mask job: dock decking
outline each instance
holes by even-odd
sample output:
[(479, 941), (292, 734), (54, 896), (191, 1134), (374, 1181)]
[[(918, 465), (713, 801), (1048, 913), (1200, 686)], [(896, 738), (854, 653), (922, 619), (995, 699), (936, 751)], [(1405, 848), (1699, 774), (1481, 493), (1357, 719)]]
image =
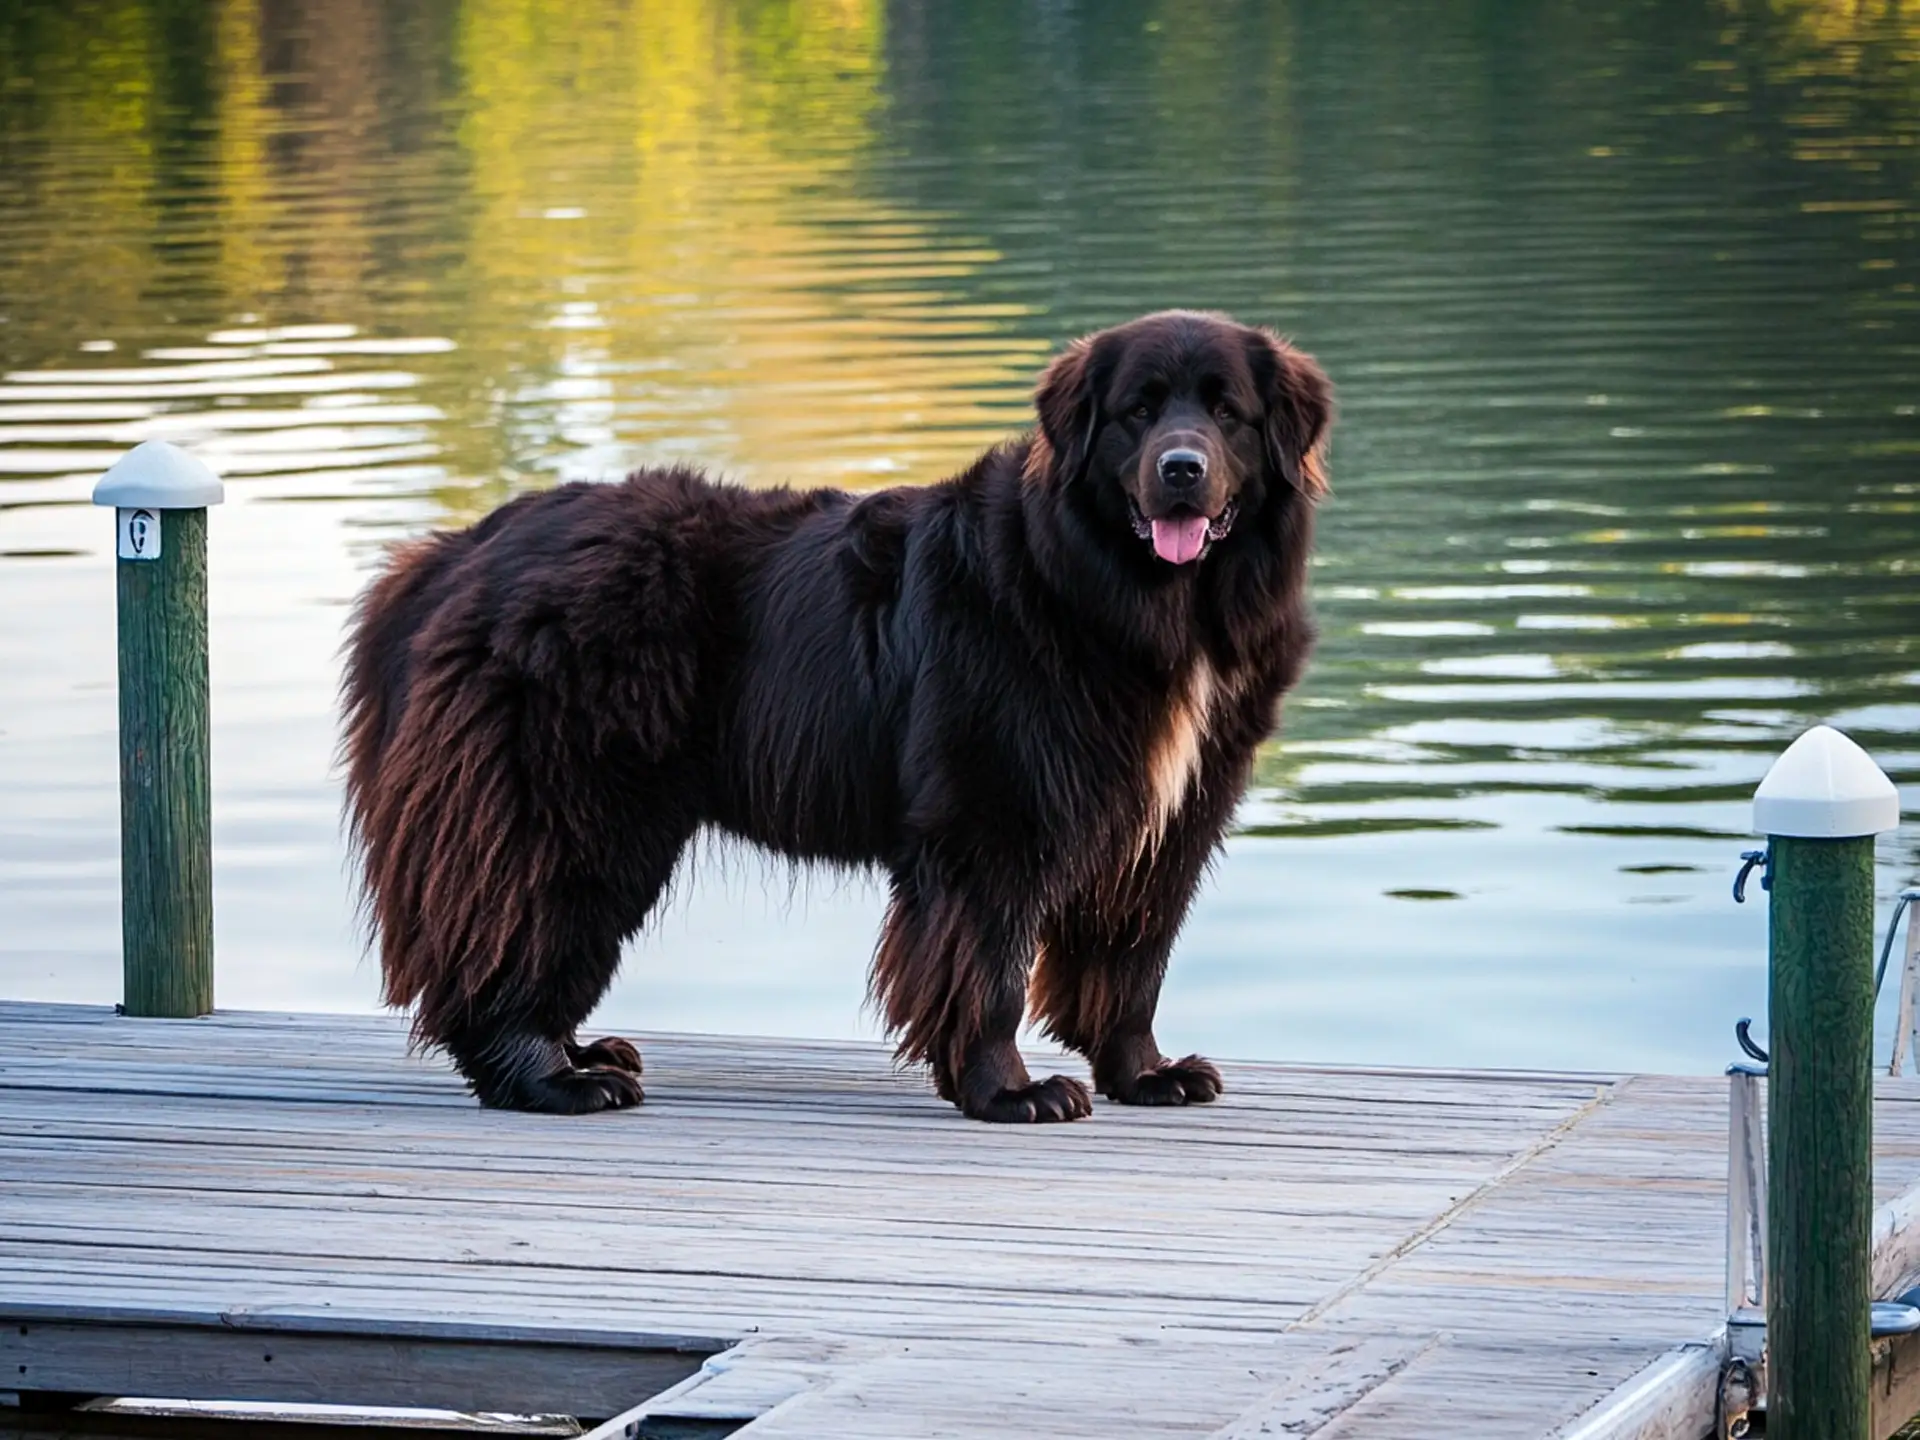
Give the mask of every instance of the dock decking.
[[(650, 1400), (652, 1415), (744, 1423), (751, 1440), (970, 1437), (1316, 1436), (1321, 1439), (1700, 1436), (1710, 1425), (1724, 1302), (1726, 1088), (1723, 1079), (1415, 1072), (1233, 1064), (1219, 1105), (1177, 1112), (1099, 1106), (1089, 1122), (1004, 1129), (966, 1122), (873, 1045), (645, 1036), (648, 1103), (638, 1111), (573, 1120), (480, 1111), (444, 1065), (405, 1054), (403, 1025), (392, 1018), (222, 1014), (199, 1021), (128, 1020), (94, 1008), (0, 1005), (0, 1390), (384, 1404), (614, 1416)], [(1920, 1084), (1882, 1081), (1876, 1122), (1881, 1292), (1920, 1265)]]

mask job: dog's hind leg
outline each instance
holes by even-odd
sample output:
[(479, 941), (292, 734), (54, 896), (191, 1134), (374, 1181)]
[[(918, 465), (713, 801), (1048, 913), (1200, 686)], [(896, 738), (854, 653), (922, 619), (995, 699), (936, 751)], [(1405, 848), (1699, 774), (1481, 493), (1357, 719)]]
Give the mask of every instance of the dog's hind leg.
[(899, 1058), (930, 1063), (938, 1092), (972, 1118), (1003, 1123), (1027, 1123), (1078, 1119), (1091, 1113), (1091, 1098), (1082, 1082), (1059, 1075), (1035, 1082), (1029, 1074), (1016, 1044), (1024, 1011), (1033, 944), (1028, 926), (995, 917), (1018, 912), (1019, 907), (987, 905), (958, 888), (898, 879), (875, 959), (872, 988), (891, 1029), (900, 1034)]
[(636, 1073), (624, 1068), (598, 1064), (576, 1065), (565, 1042), (493, 1018), (471, 1032), (457, 1032), (444, 1042), (478, 1099), (487, 1107), (559, 1114), (582, 1114), (637, 1105), (645, 1098)]
[(644, 1067), (640, 1051), (632, 1042), (622, 1037), (608, 1035), (582, 1045), (576, 1039), (566, 1043), (564, 1047), (569, 1063), (576, 1068), (603, 1066), (626, 1071), (636, 1076), (643, 1073)]
[(415, 1007), (415, 1036), (448, 1051), (486, 1105), (571, 1113), (638, 1103), (638, 1052), (624, 1040), (578, 1044), (578, 1030), (607, 990), (625, 940), (644, 923), (702, 815), (705, 780), (695, 714), (701, 650), (684, 560), (642, 515), (607, 510), (622, 494), (586, 486), (530, 498), (493, 521), (493, 549), (479, 548), (408, 644), (406, 701), (356, 795), (356, 833), (364, 848), (369, 912), (379, 934), (388, 1003)]
[(569, 884), (530, 903), (516, 935), (514, 957), (499, 967), (472, 1002), (438, 996), (423, 998), (422, 1012), (437, 1025), (440, 1040), (483, 1103), (491, 1107), (572, 1114), (627, 1107), (643, 1101), (641, 1052), (627, 1039), (609, 1036), (581, 1045), (576, 1032), (602, 998), (618, 966), (622, 941), (639, 928), (669, 882), (691, 827), (655, 824), (627, 828), (627, 859), (616, 884)]

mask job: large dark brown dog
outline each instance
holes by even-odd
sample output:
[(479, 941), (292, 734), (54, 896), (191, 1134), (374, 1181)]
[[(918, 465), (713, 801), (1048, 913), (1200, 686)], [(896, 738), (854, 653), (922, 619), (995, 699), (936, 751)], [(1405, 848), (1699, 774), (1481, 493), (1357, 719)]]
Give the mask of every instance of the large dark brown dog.
[(640, 1056), (626, 1040), (575, 1041), (693, 835), (707, 825), (799, 859), (885, 867), (892, 893), (871, 984), (904, 1059), (929, 1063), (939, 1092), (970, 1116), (995, 1121), (1071, 1120), (1092, 1109), (1086, 1087), (1065, 1077), (1031, 1081), (1015, 1042), (1029, 1004), (1053, 1038), (1087, 1055), (1098, 1091), (1124, 1104), (1212, 1101), (1222, 1081), (1205, 1059), (1166, 1059), (1152, 1028), (1169, 950), (1313, 636), (1304, 583), (1331, 401), (1328, 381), (1310, 358), (1269, 333), (1205, 314), (1169, 311), (1076, 342), (1047, 369), (1036, 394), (1040, 428), (941, 484), (868, 493), (745, 491), (679, 469), (642, 472), (617, 485), (571, 484), (515, 500), (471, 528), (404, 546), (358, 606), (345, 685), (349, 806), (392, 1005), (415, 1005), (418, 1037), (446, 1048), (486, 1105), (575, 1113), (638, 1103)]

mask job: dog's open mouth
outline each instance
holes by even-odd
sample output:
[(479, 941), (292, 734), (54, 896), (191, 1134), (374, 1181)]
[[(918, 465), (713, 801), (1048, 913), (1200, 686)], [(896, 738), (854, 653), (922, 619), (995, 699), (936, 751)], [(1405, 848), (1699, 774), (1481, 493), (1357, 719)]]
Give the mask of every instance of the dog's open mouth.
[(1129, 511), (1132, 527), (1137, 536), (1150, 542), (1157, 556), (1168, 563), (1185, 564), (1201, 559), (1214, 543), (1228, 534), (1237, 516), (1237, 503), (1229, 502), (1217, 517), (1210, 519), (1204, 515), (1185, 513), (1149, 519), (1130, 498)]

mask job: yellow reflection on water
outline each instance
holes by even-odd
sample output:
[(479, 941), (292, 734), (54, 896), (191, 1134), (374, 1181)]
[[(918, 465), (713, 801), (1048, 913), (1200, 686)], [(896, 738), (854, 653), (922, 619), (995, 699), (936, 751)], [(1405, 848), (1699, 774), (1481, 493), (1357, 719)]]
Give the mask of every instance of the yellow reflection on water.
[[(215, 360), (223, 328), (323, 323), (452, 347), (429, 367), (379, 378), (419, 386), (438, 413), (427, 470), (390, 488), (427, 489), (457, 518), (479, 513), (511, 490), (563, 474), (610, 475), (644, 462), (695, 461), (749, 480), (868, 484), (946, 474), (1027, 421), (1026, 394), (1047, 346), (1009, 333), (1029, 307), (967, 300), (957, 286), (1001, 255), (871, 191), (885, 37), (879, 0), (471, 0), (449, 12), (449, 34), (410, 38), (378, 0), (338, 0), (321, 10), (217, 0), (199, 37), (170, 37), (142, 4), (116, 3), (39, 51), (36, 75), (35, 162), (22, 182), (36, 211), (64, 219), (39, 243), (0, 250), (0, 283), (34, 299), (7, 340), (16, 363), (40, 371), (93, 338), (165, 338), (170, 359)], [(205, 112), (184, 111), (165, 78), (205, 71)]]
[(39, 88), (38, 158), (44, 181), (36, 201), (46, 214), (30, 245), (0, 246), (0, 295), (35, 297), (35, 312), (74, 317), (73, 345), (107, 334), (110, 319), (135, 312), (150, 287), (152, 266), (148, 241), (155, 181), (151, 119), (154, 61), (143, 7), (115, 5), (85, 12), (65, 11), (48, 20), (56, 33), (49, 58), (59, 71)]
[(854, 484), (942, 473), (1007, 432), (1040, 350), (999, 337), (1004, 318), (952, 311), (949, 282), (999, 258), (993, 248), (945, 243), (917, 218), (864, 196), (857, 175), (874, 138), (882, 21), (874, 0), (801, 0), (793, 5), (749, 7), (717, 3), (557, 5), (534, 0), (476, 0), (463, 13), (459, 49), (471, 85), (460, 135), (478, 182), (469, 257), (476, 293), (536, 296), (537, 313), (477, 309), (463, 341), (545, 390), (555, 429), (575, 428), (593, 454), (700, 460), (754, 481), (794, 478)]

